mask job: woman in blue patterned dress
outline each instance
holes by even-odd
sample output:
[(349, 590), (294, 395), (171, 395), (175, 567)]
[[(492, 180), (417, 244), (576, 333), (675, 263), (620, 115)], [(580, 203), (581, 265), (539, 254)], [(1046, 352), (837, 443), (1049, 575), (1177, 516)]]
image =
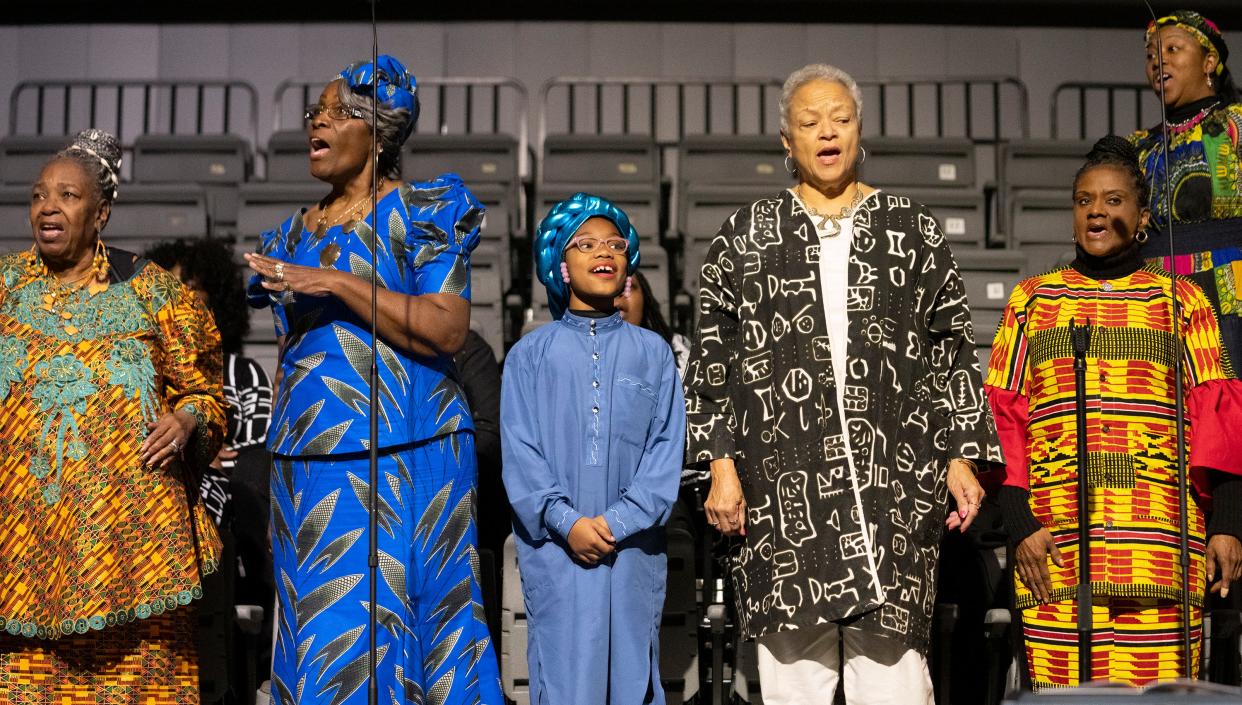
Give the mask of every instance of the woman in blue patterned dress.
[[(279, 614), (272, 683), (280, 703), (338, 705), (366, 702), (368, 663), (368, 412), (370, 351), (372, 248), (376, 248), (379, 414), (379, 459), (377, 689), (383, 703), (500, 703), (498, 668), (483, 615), (472, 507), (476, 475), (472, 421), (450, 357), (463, 343), (469, 323), (469, 255), (477, 244), (484, 210), (456, 175), (446, 174), (428, 182), (401, 183), (399, 154), (418, 114), (415, 79), (392, 57), (380, 56), (377, 65), (360, 62), (347, 67), (306, 111), (311, 175), (331, 185), (331, 192), (313, 208), (305, 209), (262, 237), (261, 254), (250, 254), (252, 306), (272, 305), (281, 350), (277, 397), (268, 438), (275, 459), (272, 483), (272, 539)], [(378, 214), (370, 214), (372, 171), (372, 85), (378, 85)]]

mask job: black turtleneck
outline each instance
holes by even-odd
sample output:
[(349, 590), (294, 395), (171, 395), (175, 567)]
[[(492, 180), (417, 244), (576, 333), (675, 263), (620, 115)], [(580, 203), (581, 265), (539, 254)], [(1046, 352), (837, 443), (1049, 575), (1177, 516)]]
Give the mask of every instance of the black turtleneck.
[(1140, 255), (1140, 244), (1136, 241), (1132, 241), (1114, 253), (1102, 256), (1095, 256), (1088, 253), (1079, 246), (1075, 245), (1076, 257), (1069, 265), (1077, 272), (1092, 279), (1103, 280), (1115, 279), (1127, 276), (1135, 272), (1143, 266), (1144, 261)]
[(580, 317), (587, 318), (594, 318), (598, 319), (610, 317), (615, 312), (609, 312), (597, 311), (592, 309), (578, 310), (571, 309), (570, 312)]
[(1174, 125), (1184, 122), (1194, 116), (1201, 111), (1221, 101), (1219, 97), (1215, 95), (1211, 95), (1185, 105), (1174, 108), (1167, 108), (1166, 115), (1166, 119), (1169, 124)]

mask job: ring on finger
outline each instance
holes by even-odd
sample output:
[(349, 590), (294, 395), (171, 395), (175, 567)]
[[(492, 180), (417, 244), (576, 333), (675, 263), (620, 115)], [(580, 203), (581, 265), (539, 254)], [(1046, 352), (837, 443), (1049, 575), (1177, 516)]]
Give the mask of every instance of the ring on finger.
[(283, 283), (282, 291), (288, 292), (292, 288), (290, 283), (282, 278), (280, 281), (284, 282)]
[(284, 281), (284, 262), (278, 262), (274, 267), (275, 278), (277, 282)]
[(173, 439), (169, 445), (171, 447), (174, 454), (179, 453), (181, 449), (180, 445), (176, 439)]

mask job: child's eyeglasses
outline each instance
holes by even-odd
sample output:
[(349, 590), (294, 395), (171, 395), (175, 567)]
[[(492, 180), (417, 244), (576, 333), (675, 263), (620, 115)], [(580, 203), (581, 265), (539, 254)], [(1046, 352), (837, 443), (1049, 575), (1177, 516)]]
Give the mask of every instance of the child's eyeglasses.
[(338, 121), (353, 118), (361, 119), (364, 118), (364, 114), (361, 110), (337, 103), (330, 106), (325, 106), (318, 104), (308, 105), (304, 112), (304, 119), (308, 121), (312, 120), (320, 114), (325, 114), (330, 118)]
[(627, 252), (629, 243), (627, 239), (621, 238), (610, 238), (606, 240), (590, 237), (583, 237), (581, 238), (576, 238), (569, 243), (572, 246), (576, 246), (580, 252), (588, 254), (598, 251), (601, 246), (607, 247), (613, 254), (622, 254)]

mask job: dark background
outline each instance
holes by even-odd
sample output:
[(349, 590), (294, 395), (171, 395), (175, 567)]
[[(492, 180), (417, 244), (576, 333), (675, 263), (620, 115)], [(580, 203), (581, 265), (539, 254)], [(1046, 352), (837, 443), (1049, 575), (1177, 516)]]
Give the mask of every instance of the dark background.
[[(809, 23), (950, 24), (963, 25), (1093, 27), (1135, 27), (1148, 12), (1142, 0), (1047, 0), (1040, 2), (1025, 0), (855, 0), (851, 2), (792, 0), (720, 0), (713, 2), (690, 0), (618, 0), (614, 2), (576, 2), (561, 0), (482, 0), (417, 2), (408, 0), (378, 0), (377, 11), (380, 21), (571, 20), (713, 22), (787, 22), (803, 20)], [(128, 23), (320, 21), (365, 20), (371, 16), (367, 0), (306, 1), (274, 0), (225, 0), (201, 2), (64, 0), (41, 2), (7, 2), (0, 23), (124, 22)], [(1227, 34), (1242, 27), (1242, 0), (1195, 0), (1183, 4), (1153, 3), (1158, 13), (1187, 6), (1215, 20)]]

